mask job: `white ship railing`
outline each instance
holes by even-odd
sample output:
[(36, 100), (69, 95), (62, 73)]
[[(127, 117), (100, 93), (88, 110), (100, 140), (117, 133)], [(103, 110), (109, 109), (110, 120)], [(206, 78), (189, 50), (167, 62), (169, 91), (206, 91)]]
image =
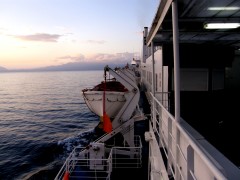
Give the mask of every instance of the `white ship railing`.
[[(112, 147), (109, 153), (108, 158), (95, 159), (90, 159), (89, 153), (86, 148), (80, 147), (75, 147), (67, 159), (55, 178), (55, 180), (62, 180), (66, 172), (68, 172), (70, 176), (68, 177), (71, 179), (85, 179), (89, 180), (96, 179), (105, 179), (109, 180), (111, 175), (112, 170), (116, 168), (138, 168), (142, 167), (142, 145), (140, 136), (134, 136), (135, 147)], [(97, 168), (93, 169), (93, 165), (96, 165)]]
[(165, 109), (169, 111), (170, 107), (170, 92), (155, 92), (155, 96), (156, 96), (159, 102), (161, 102), (161, 103)]
[[(88, 154), (86, 150), (85, 152), (85, 148), (79, 147), (74, 148), (74, 149), (66, 160), (64, 164), (55, 178), (55, 180), (61, 180), (63, 179), (66, 172), (68, 172), (70, 176), (69, 175), (70, 179), (89, 179), (89, 180), (98, 178), (99, 179), (108, 179), (110, 178), (111, 166), (111, 155), (109, 155), (109, 157), (105, 159), (90, 159), (89, 156), (89, 152)], [(101, 164), (102, 169), (91, 169), (90, 166), (94, 164), (99, 165), (100, 162)], [(85, 153), (80, 153), (83, 152)]]
[[(170, 108), (170, 92), (164, 92), (156, 91), (155, 94), (155, 96), (162, 105), (163, 105), (165, 109), (169, 110)], [(142, 81), (145, 83), (142, 83), (146, 85), (145, 86), (147, 89), (151, 87), (152, 87), (152, 83), (149, 82), (146, 77), (142, 77)], [(147, 97), (150, 102), (151, 100), (150, 98), (152, 97)]]
[[(151, 148), (159, 147), (159, 151), (163, 152), (163, 159), (165, 160), (166, 168), (168, 175), (175, 179), (181, 179), (216, 180), (214, 179), (222, 180), (226, 179), (225, 174), (223, 167), (218, 164), (206, 150), (204, 150), (198, 142), (200, 139), (196, 140), (196, 138), (185, 129), (180, 123), (176, 122), (173, 116), (169, 113), (152, 93), (150, 93), (151, 113), (152, 114), (151, 118), (150, 129), (152, 128), (153, 134), (155, 134), (157, 144), (151, 146), (150, 142), (150, 156), (152, 152), (156, 152), (155, 150), (151, 151)], [(159, 167), (154, 167), (154, 164), (151, 164), (152, 169), (159, 169)], [(206, 141), (202, 136), (201, 137), (203, 141)], [(161, 167), (160, 171), (163, 172), (162, 167)], [(165, 179), (163, 175), (161, 179)], [(153, 174), (153, 172), (150, 173)]]
[[(80, 147), (75, 147), (74, 149), (66, 160), (64, 164), (55, 178), (55, 180), (61, 180), (63, 179), (66, 172), (70, 173), (69, 174), (70, 179), (90, 179), (88, 180), (95, 179), (110, 179), (110, 175), (112, 168), (111, 169), (112, 163), (112, 159), (111, 154), (107, 157), (109, 158), (95, 159), (91, 159), (89, 158), (89, 154), (86, 148)], [(101, 168), (96, 168), (94, 169), (90, 167), (94, 165), (94, 164), (97, 166), (101, 165)]]
[(112, 168), (141, 168), (142, 166), (142, 144), (140, 136), (134, 136), (134, 141), (135, 147), (115, 147), (111, 148), (112, 164)]

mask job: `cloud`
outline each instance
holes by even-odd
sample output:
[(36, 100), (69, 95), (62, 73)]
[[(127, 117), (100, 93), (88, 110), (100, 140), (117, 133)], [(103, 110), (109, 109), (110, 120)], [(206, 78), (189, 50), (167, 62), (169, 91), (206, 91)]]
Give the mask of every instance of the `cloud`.
[(131, 61), (134, 56), (134, 53), (131, 53), (126, 52), (122, 53), (111, 54), (103, 53), (99, 53), (92, 56), (86, 59), (89, 61), (106, 62), (130, 62), (128, 61), (132, 62)]
[(123, 52), (125, 53), (118, 53), (114, 54), (102, 53), (95, 54), (87, 57), (82, 54), (74, 55), (68, 55), (59, 57), (54, 61), (56, 62), (64, 64), (67, 63), (84, 62), (93, 63), (124, 63), (131, 62), (135, 54), (133, 53)]
[(95, 54), (88, 58), (93, 60), (96, 61), (106, 61), (116, 59), (116, 54), (112, 54), (98, 53), (99, 54)]
[(66, 63), (66, 61), (69, 62), (77, 62), (84, 61), (85, 60), (85, 56), (82, 54), (80, 54), (76, 56), (71, 56), (69, 55), (60, 57), (57, 59), (56, 60), (56, 61), (60, 61), (64, 60)]
[(103, 40), (87, 40), (87, 43), (99, 44), (103, 44), (107, 42)]
[(73, 63), (78, 62), (85, 62), (86, 59), (84, 55), (83, 54), (79, 54), (74, 56), (70, 55), (62, 56), (55, 59), (54, 61), (58, 63), (59, 64)]
[(142, 37), (143, 35), (143, 31), (138, 31), (134, 33)]
[(57, 42), (58, 40), (62, 35), (55, 34), (39, 33), (35, 33), (37, 34), (25, 35), (15, 35), (14, 37), (22, 40), (29, 41), (36, 41), (51, 42)]
[(5, 28), (0, 27), (0, 33), (2, 34), (8, 30)]

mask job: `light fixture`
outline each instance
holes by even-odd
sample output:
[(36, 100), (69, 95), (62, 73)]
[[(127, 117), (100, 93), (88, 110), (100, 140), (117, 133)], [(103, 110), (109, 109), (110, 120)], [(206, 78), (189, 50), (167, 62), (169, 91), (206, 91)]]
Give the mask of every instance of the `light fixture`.
[(240, 23), (206, 23), (205, 25), (204, 23), (204, 28), (207, 29), (231, 29), (240, 27)]
[(240, 7), (236, 7), (232, 6), (233, 7), (209, 7), (208, 10), (214, 11), (218, 11), (222, 10), (225, 11), (229, 11), (240, 10)]

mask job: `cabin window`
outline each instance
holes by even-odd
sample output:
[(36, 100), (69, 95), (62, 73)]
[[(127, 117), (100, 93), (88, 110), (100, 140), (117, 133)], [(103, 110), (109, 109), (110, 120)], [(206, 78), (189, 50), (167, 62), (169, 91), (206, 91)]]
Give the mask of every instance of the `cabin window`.
[(217, 90), (224, 89), (224, 85), (225, 73), (224, 69), (213, 69), (212, 74), (212, 90)]
[(161, 73), (159, 73), (159, 87), (161, 88), (162, 87), (161, 82)]
[(143, 70), (142, 73), (144, 78), (146, 78), (146, 70)]
[(149, 73), (150, 77), (149, 75), (150, 80), (150, 84), (152, 84), (152, 73), (150, 71)]
[[(180, 87), (181, 91), (208, 91), (208, 69), (202, 68), (184, 68), (180, 69)], [(173, 82), (174, 84), (174, 81)]]
[(158, 75), (156, 73), (156, 78), (155, 83), (156, 81), (155, 87), (156, 85), (155, 89), (156, 87), (156, 91), (158, 91)]

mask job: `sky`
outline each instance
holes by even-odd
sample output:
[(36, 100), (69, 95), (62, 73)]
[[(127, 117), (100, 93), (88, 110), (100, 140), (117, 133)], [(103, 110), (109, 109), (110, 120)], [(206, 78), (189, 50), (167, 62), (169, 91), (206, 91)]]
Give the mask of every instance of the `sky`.
[(27, 69), (59, 65), (75, 62), (87, 62), (112, 61), (122, 59), (122, 61), (131, 61), (133, 57), (140, 57), (141, 53), (142, 35), (145, 26), (150, 27), (160, 1), (158, 0), (0, 0), (0, 66), (9, 69)]

